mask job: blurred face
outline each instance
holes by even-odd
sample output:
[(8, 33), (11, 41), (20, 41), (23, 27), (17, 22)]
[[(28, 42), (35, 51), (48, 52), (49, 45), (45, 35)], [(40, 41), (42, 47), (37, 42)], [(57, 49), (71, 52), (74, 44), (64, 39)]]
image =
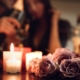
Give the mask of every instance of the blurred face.
[(44, 14), (44, 5), (41, 1), (40, 3), (40, 0), (26, 0), (27, 5), (29, 13), (33, 16), (32, 17), (40, 19), (38, 18), (41, 18)]
[(2, 1), (9, 9), (13, 8), (13, 6), (17, 0), (2, 0)]

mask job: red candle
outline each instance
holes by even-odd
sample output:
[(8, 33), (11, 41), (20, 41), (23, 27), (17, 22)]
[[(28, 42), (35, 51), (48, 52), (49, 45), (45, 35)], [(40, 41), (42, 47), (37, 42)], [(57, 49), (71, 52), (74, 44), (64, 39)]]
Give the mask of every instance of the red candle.
[(25, 63), (26, 59), (25, 54), (31, 52), (31, 48), (25, 47), (15, 47), (14, 50), (17, 51), (22, 51), (23, 55), (22, 56), (22, 72), (25, 72), (26, 70), (26, 61)]

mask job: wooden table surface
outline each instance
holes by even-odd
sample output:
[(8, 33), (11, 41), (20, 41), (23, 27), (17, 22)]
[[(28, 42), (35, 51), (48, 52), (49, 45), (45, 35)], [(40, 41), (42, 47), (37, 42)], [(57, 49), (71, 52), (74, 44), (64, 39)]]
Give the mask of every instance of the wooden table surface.
[(36, 77), (33, 75), (27, 74), (29, 73), (21, 74), (6, 74), (2, 73), (4, 74), (0, 74), (0, 80), (80, 80), (80, 78), (78, 79), (74, 78), (70, 79), (68, 78), (64, 78), (62, 79), (58, 77), (52, 78), (53, 77), (49, 78), (42, 78)]

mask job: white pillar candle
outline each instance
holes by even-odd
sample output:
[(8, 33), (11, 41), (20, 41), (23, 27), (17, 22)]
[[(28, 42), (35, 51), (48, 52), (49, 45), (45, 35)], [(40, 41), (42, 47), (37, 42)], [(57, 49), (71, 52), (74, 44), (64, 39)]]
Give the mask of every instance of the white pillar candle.
[(26, 71), (30, 70), (29, 69), (29, 63), (32, 59), (37, 58), (41, 59), (42, 57), (42, 52), (38, 51), (34, 52), (28, 53), (26, 55)]
[(22, 52), (14, 52), (14, 45), (12, 43), (10, 47), (10, 52), (8, 51), (4, 51), (3, 54), (3, 67), (4, 71), (5, 71), (9, 73), (16, 73), (21, 72), (21, 68), (22, 56)]

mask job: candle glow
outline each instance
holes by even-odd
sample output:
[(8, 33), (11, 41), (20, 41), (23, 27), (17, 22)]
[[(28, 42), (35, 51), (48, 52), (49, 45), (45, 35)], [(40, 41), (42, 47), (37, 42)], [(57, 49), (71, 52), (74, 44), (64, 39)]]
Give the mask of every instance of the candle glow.
[(14, 44), (12, 42), (10, 46), (10, 51), (4, 51), (3, 54), (3, 63), (4, 71), (8, 72), (9, 73), (16, 73), (21, 72), (21, 64), (22, 60), (21, 62), (22, 58), (21, 60), (22, 56), (22, 52), (14, 52)]
[(26, 55), (26, 71), (30, 70), (29, 69), (29, 63), (32, 59), (37, 58), (41, 59), (42, 57), (42, 52), (38, 51), (34, 52), (28, 53)]

